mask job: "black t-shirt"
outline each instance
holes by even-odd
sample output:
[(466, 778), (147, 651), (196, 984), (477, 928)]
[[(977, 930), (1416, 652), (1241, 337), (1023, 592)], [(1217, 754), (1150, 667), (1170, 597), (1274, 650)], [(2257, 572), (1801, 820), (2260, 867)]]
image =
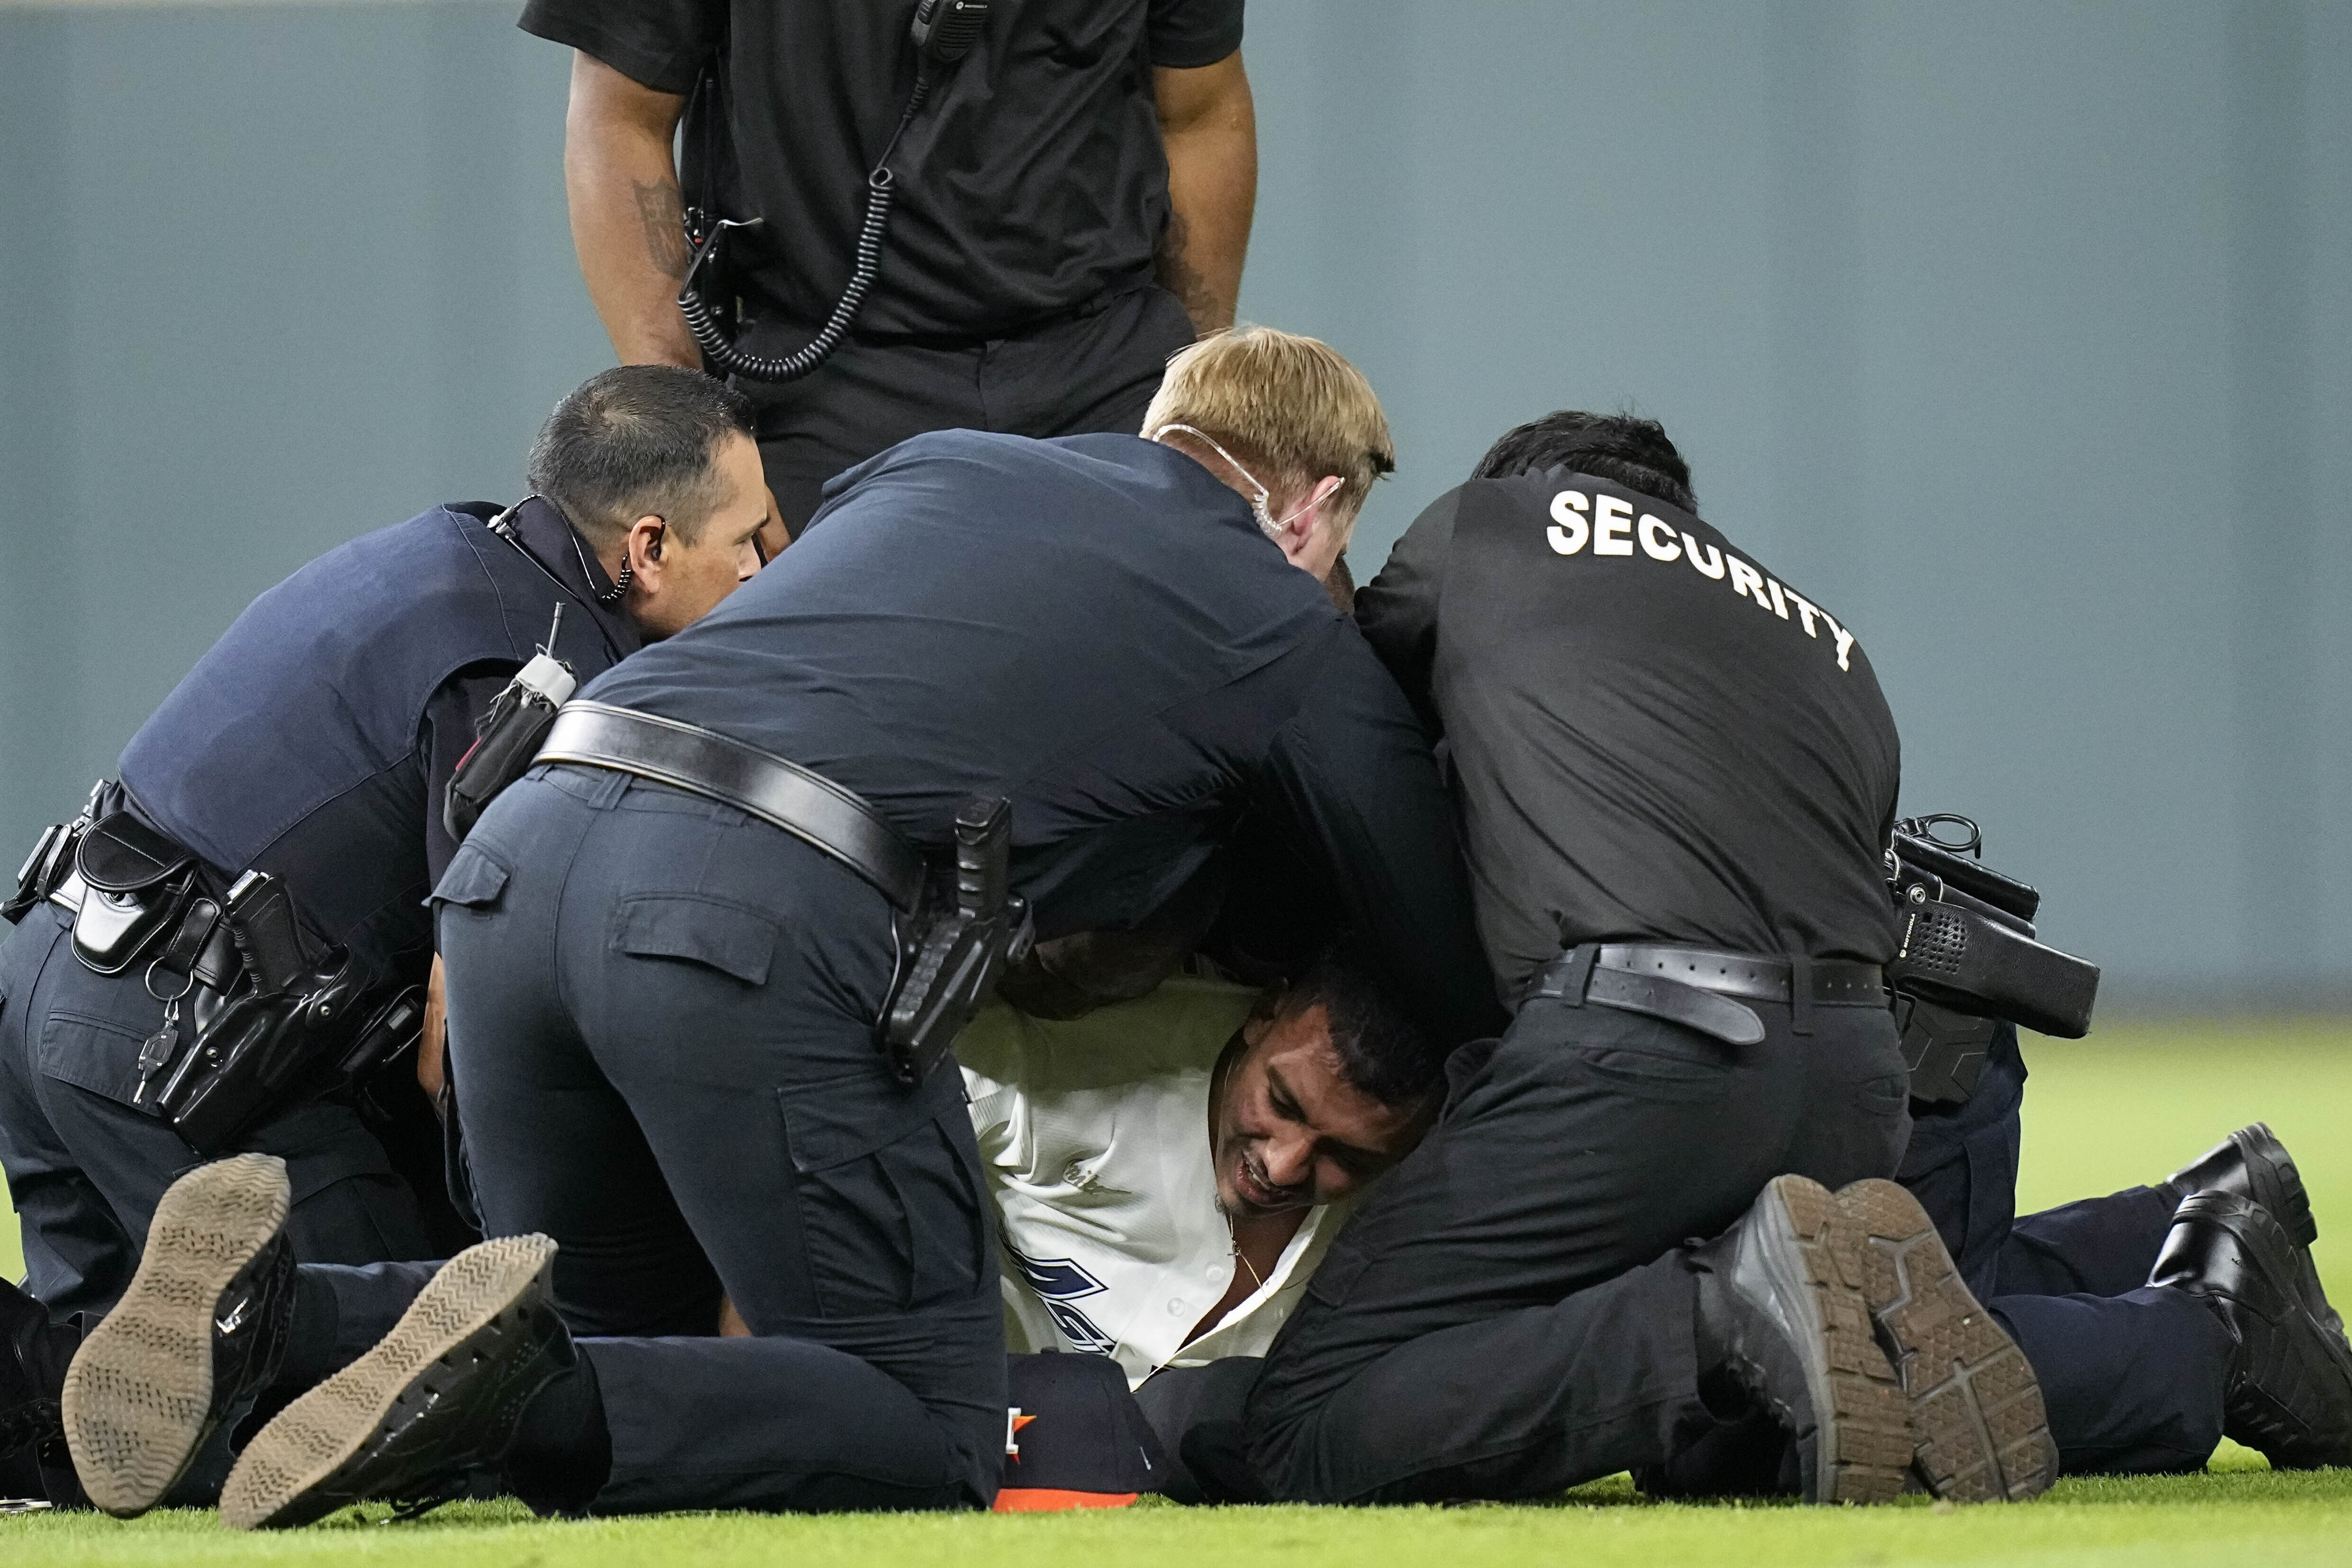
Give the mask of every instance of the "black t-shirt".
[[(1213, 65), (1241, 46), (1244, 0), (995, 0), (979, 41), (939, 84), (891, 157), (897, 190), (878, 282), (857, 320), (861, 333), (995, 338), (1148, 279), (1168, 212), (1167, 172), (1154, 103), (1152, 68)], [(866, 179), (896, 127), (915, 79), (908, 0), (528, 0), (521, 27), (581, 50), (652, 89), (683, 95), (724, 38), (734, 175), (715, 205), (729, 218), (764, 217), (762, 228), (730, 239), (753, 276), (753, 313), (811, 330), (827, 316), (848, 279), (866, 202)]]
[(1841, 622), (1752, 562), (1699, 519), (1604, 479), (1559, 470), (1463, 485), (1427, 508), (1357, 602), (1359, 625), (1448, 749), (1482, 934), (1499, 984), (1510, 994), (1562, 945), (1597, 940), (1658, 940), (1757, 954), (1889, 960), (1896, 944), (1882, 864), (1899, 785), (1899, 738), (1869, 661)]
[(1013, 884), (1034, 903), (1040, 937), (1130, 929), (1171, 900), (1251, 810), (1265, 812), (1330, 879), (1407, 1003), (1450, 1045), (1493, 1022), (1460, 856), (1440, 779), (1412, 711), (1351, 624), (1257, 530), (1246, 505), (1189, 456), (1129, 436), (1097, 435), (1050, 440), (954, 430), (917, 437), (837, 478), (805, 535), (701, 621), (615, 666), (583, 695), (703, 726), (803, 764), (858, 794), (918, 842), (943, 846), (956, 808), (973, 794), (1012, 799)]

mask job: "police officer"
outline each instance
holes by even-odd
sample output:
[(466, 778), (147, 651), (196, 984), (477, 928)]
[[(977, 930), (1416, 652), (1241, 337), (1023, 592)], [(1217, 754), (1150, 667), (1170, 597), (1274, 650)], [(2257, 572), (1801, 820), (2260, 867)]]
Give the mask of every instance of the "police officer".
[[(97, 837), (142, 847), (214, 905), (248, 870), (277, 878), (314, 953), (343, 950), (380, 995), (425, 980), (433, 942), (424, 896), (456, 848), (442, 819), (446, 784), (475, 739), (475, 720), (562, 616), (552, 652), (585, 678), (698, 617), (750, 572), (766, 503), (743, 400), (704, 376), (667, 367), (632, 367), (593, 377), (553, 412), (530, 456), (535, 495), (517, 507), (449, 505), (338, 547), (254, 601), (136, 733), (123, 752), (107, 817), (86, 833), (79, 866)], [(131, 1279), (160, 1194), (199, 1154), (155, 1110), (163, 1070), (142, 1052), (168, 1027), (194, 1036), (196, 1024), (158, 998), (187, 989), (188, 962), (172, 960), (174, 930), (102, 948), (105, 974), (89, 966), (97, 915), (117, 916), (121, 905), (87, 892), (68, 860), (29, 889), (0, 959), (0, 1151), (24, 1237), (29, 1296), (5, 1292), (10, 1356), (0, 1357), (0, 1441), (37, 1441), (54, 1432), (57, 1376), (74, 1336), (44, 1321), (106, 1310)], [(444, 1256), (462, 1240), (422, 1223), (417, 1202), (348, 1093), (327, 1092), (269, 1106), (226, 1146), (282, 1158), (291, 1179), (285, 1233), (297, 1259), (346, 1264)], [(424, 1177), (439, 1189), (437, 1137)]]
[[(413, 1496), (481, 1465), (541, 1505), (622, 1511), (682, 1507), (950, 1508), (988, 1505), (1006, 1442), (1003, 1330), (983, 1180), (957, 1072), (908, 1073), (884, 1051), (929, 925), (919, 844), (940, 847), (971, 798), (1010, 800), (1011, 879), (1043, 937), (1135, 925), (1185, 886), (1245, 807), (1272, 813), (1336, 881), (1400, 997), (1436, 1034), (1462, 1039), (1492, 1015), (1442, 788), (1409, 707), (1320, 584), (1391, 446), (1363, 378), (1321, 343), (1256, 329), (1213, 338), (1178, 356), (1151, 416), (1162, 441), (1105, 435), (1042, 441), (969, 431), (920, 436), (842, 478), (809, 533), (719, 613), (605, 675), (558, 720), (541, 759), (482, 816), (437, 888), (457, 1101), (489, 1242), (448, 1264), (380, 1348), (257, 1435), (223, 1497), (231, 1522), (298, 1522), (353, 1496)], [(757, 1338), (583, 1338), (709, 1334), (725, 1299)]]
[[(1670, 1456), (1713, 1409), (1762, 1405), (1794, 1431), (1803, 1493), (1814, 1500), (1878, 1500), (1898, 1492), (1926, 1425), (1928, 1482), (1946, 1496), (2021, 1496), (2046, 1484), (2047, 1443), (2030, 1370), (1963, 1292), (1926, 1215), (1889, 1182), (1907, 1133), (1903, 1068), (1878, 968), (1895, 950), (1880, 857), (1893, 823), (1900, 763), (1895, 730), (1866, 657), (1849, 630), (1696, 516), (1685, 464), (1654, 423), (1562, 413), (1506, 435), (1475, 474), (1418, 518), (1359, 602), (1359, 622), (1447, 751), (1487, 958), (1518, 1013), (1500, 1042), (1456, 1054), (1449, 1107), (1433, 1133), (1360, 1208), (1271, 1352), (1246, 1409), (1251, 1458), (1276, 1497), (1349, 1501), (1537, 1495)], [(1949, 1372), (1913, 1380), (1909, 1406), (1869, 1335), (1870, 1310), (1899, 1356), (1944, 1332), (1997, 1408), (1943, 1416), (1925, 1397)], [(1902, 1253), (1920, 1294), (1907, 1310), (1859, 1269), (1870, 1237)]]
[[(785, 526), (800, 529), (832, 475), (919, 431), (962, 426), (1043, 437), (1135, 429), (1170, 353), (1197, 334), (1231, 325), (1255, 200), (1255, 145), (1251, 94), (1242, 61), (1243, 0), (921, 0), (883, 5), (779, 6), (758, 0), (530, 0), (522, 28), (575, 49), (565, 157), (573, 234), (591, 295), (622, 360), (733, 370), (733, 361), (705, 357), (677, 302), (691, 256), (680, 220), (687, 205), (760, 226), (726, 232), (724, 277), (698, 271), (697, 289), (740, 319), (735, 351), (773, 360), (803, 350), (843, 305), (856, 272), (873, 170), (887, 166), (893, 181), (876, 276), (847, 318), (850, 332), (819, 370), (788, 384), (738, 378), (758, 401), (761, 447)], [(947, 39), (969, 41), (961, 59), (932, 60), (909, 40), (918, 12)], [(688, 183), (683, 198), (673, 144), (683, 146)]]

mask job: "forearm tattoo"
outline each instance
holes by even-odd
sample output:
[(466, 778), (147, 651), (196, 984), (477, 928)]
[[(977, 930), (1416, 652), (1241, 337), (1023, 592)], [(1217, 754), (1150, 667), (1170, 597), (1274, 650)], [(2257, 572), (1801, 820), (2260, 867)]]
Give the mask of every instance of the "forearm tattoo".
[(690, 259), (683, 227), (683, 206), (679, 187), (673, 180), (649, 183), (631, 182), (649, 258), (657, 268), (673, 279), (684, 279)]
[(1210, 332), (1231, 323), (1214, 319), (1221, 313), (1209, 280), (1188, 258), (1189, 226), (1181, 212), (1171, 211), (1156, 259), (1156, 270), (1160, 282), (1181, 300), (1198, 332)]

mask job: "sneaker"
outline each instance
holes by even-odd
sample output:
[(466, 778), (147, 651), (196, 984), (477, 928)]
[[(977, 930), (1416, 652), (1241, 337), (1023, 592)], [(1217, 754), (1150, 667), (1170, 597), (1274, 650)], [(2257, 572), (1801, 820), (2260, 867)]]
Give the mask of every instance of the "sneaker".
[(477, 1478), (494, 1474), (513, 1440), (523, 1408), (549, 1382), (576, 1363), (576, 1351), (549, 1297), (549, 1271), (557, 1246), (546, 1236), (491, 1239), (468, 1248), (445, 1265), (382, 1341), (353, 1363), (291, 1403), (253, 1437), (229, 1474), (220, 1503), (224, 1523), (243, 1530), (301, 1525), (364, 1500), (384, 1500), (428, 1508), (465, 1493)]
[(2025, 1500), (2047, 1489), (2057, 1477), (2058, 1457), (2034, 1369), (2005, 1329), (1969, 1292), (1931, 1221), (1912, 1194), (1892, 1181), (1875, 1179), (1852, 1184), (1838, 1194), (1856, 1278), (1882, 1346), (1900, 1374), (1918, 1440), (1916, 1462), (1921, 1479), (1938, 1499), (1975, 1501)]
[(1903, 1490), (1916, 1444), (1899, 1382), (1875, 1340), (1863, 1297), (1835, 1255), (1840, 1206), (1825, 1187), (1801, 1176), (1782, 1175), (1769, 1184), (1746, 1216), (1721, 1236), (1690, 1252), (1698, 1284), (1699, 1340), (1722, 1357), (1720, 1365), (1795, 1443), (1801, 1494), (1808, 1502), (1879, 1502), (1897, 1497)]
[(121, 1300), (75, 1352), (62, 1386), (62, 1420), (75, 1470), (91, 1503), (117, 1517), (132, 1518), (161, 1503), (214, 1436), (232, 1431), (276, 1376), (290, 1337), (296, 1298), (293, 1253), (281, 1232), (291, 1201), (284, 1163), (273, 1156), (246, 1153), (202, 1166), (177, 1179), (158, 1203), (140, 1266)]
[(46, 1306), (13, 1285), (0, 1281), (0, 1456), (62, 1437), (60, 1398), (66, 1371), (80, 1337), (75, 1329), (51, 1324)]

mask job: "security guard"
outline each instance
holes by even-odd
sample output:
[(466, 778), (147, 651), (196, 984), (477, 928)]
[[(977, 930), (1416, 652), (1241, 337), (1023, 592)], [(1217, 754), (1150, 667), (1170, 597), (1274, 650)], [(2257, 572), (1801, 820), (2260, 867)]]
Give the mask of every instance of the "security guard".
[[(920, 431), (964, 426), (1037, 437), (1136, 430), (1170, 354), (1200, 333), (1231, 325), (1255, 201), (1255, 117), (1241, 54), (1244, 0), (929, 0), (780, 6), (762, 0), (529, 0), (521, 27), (575, 50), (564, 158), (573, 234), (591, 295), (622, 360), (708, 367), (755, 395), (765, 468), (787, 528), (800, 530), (833, 475)], [(692, 261), (684, 218), (703, 234), (730, 220), (689, 282), (731, 326), (698, 343), (677, 303)], [(838, 323), (830, 359), (813, 352), (794, 381), (766, 380)]]
[[(1010, 893), (1026, 900), (1039, 936), (1133, 926), (1186, 885), (1246, 806), (1274, 814), (1335, 880), (1400, 999), (1435, 1034), (1462, 1039), (1492, 1016), (1443, 790), (1409, 706), (1319, 585), (1391, 450), (1385, 423), (1363, 378), (1321, 343), (1255, 329), (1210, 339), (1177, 358), (1151, 416), (1162, 441), (1104, 435), (1045, 441), (966, 431), (920, 436), (842, 478), (808, 535), (714, 616), (606, 674), (559, 717), (535, 769), (489, 806), (435, 892), (449, 987), (450, 1056), (473, 1185), (491, 1241), (449, 1263), (379, 1349), (257, 1436), (223, 1496), (232, 1523), (299, 1523), (356, 1496), (424, 1496), (472, 1468), (490, 1468), (538, 1504), (622, 1512), (680, 1507), (957, 1508), (989, 1504), (1006, 1443), (1003, 1331), (984, 1184), (957, 1072), (898, 1052), (900, 1021), (966, 971), (932, 942), (1007, 906), (992, 853), (929, 885), (921, 851), (974, 826), (989, 847), (1010, 801)], [(725, 1299), (756, 1338), (570, 1339), (569, 1334), (709, 1336)], [(248, 1253), (205, 1265), (225, 1289)]]
[[(43, 1431), (0, 1408), (0, 1440), (38, 1440), (54, 1430), (57, 1363), (42, 1318), (103, 1311), (131, 1281), (160, 1194), (200, 1154), (158, 1110), (162, 1086), (238, 1015), (235, 1001), (211, 1017), (162, 1000), (187, 991), (205, 961), (174, 947), (250, 871), (274, 878), (298, 924), (289, 940), (325, 968), (341, 952), (370, 998), (415, 986), (426, 977), (432, 927), (422, 899), (456, 847), (443, 824), (444, 788), (476, 737), (475, 720), (562, 616), (551, 652), (584, 678), (698, 617), (751, 571), (766, 503), (743, 400), (704, 376), (664, 366), (600, 374), (563, 401), (542, 430), (530, 459), (535, 496), (507, 511), (487, 504), (442, 507), (334, 549), (254, 602), (131, 740), (100, 812), (71, 855), (37, 858), (0, 959), (0, 1156), (23, 1229), (29, 1299), (10, 1289), (5, 1306), (17, 1377), (0, 1376), (0, 1405), (48, 1412)], [(352, 1096), (306, 1080), (261, 1108), (226, 1146), (281, 1157), (292, 1180), (286, 1233), (297, 1259), (348, 1264), (442, 1256), (463, 1241), (432, 1230)], [(231, 968), (259, 962), (225, 942), (204, 948)], [(142, 901), (170, 918), (142, 932)], [(425, 1176), (439, 1187), (438, 1137)], [(224, 973), (215, 989), (236, 996), (241, 984)]]
[[(1926, 1216), (1889, 1182), (1907, 1132), (1903, 1067), (1878, 966), (1895, 952), (1881, 858), (1897, 799), (1898, 738), (1868, 659), (1850, 631), (1697, 517), (1681, 458), (1654, 423), (1562, 413), (1506, 435), (1467, 482), (1426, 510), (1359, 600), (1360, 625), (1446, 747), (1488, 960), (1519, 1011), (1500, 1043), (1456, 1055), (1450, 1105), (1433, 1132), (1360, 1207), (1271, 1352), (1247, 1407), (1252, 1459), (1274, 1496), (1349, 1501), (1536, 1495), (1669, 1457), (1712, 1406), (1758, 1402), (1795, 1430), (1802, 1490), (1812, 1500), (1877, 1500), (1899, 1492), (1925, 1425), (1928, 1481), (1945, 1496), (2021, 1496), (2046, 1484), (2047, 1442), (2029, 1369), (1989, 1319), (1955, 1310), (1957, 1279)], [(2005, 1403), (1979, 1427), (1912, 1390), (1908, 1408), (1866, 1330), (1871, 1309), (1898, 1351), (1941, 1331), (1978, 1376), (2000, 1375)], [(1831, 1264), (1874, 1235), (1903, 1252), (1923, 1295), (1910, 1310)]]

